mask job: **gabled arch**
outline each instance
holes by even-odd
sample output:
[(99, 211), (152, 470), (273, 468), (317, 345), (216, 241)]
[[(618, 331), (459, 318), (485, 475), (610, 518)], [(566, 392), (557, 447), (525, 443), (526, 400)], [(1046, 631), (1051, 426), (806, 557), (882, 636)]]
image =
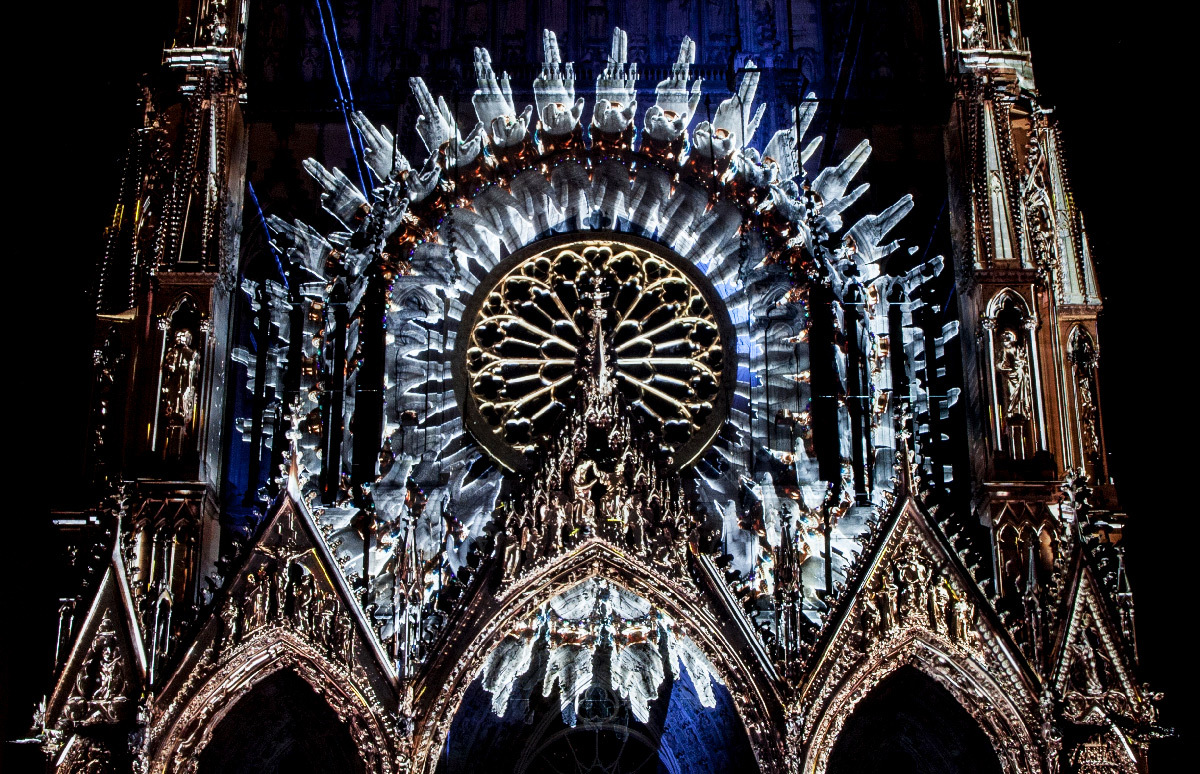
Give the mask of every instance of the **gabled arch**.
[(805, 774), (825, 774), (833, 748), (846, 722), (860, 702), (885, 680), (904, 667), (914, 667), (941, 685), (978, 724), (990, 741), (1005, 774), (1043, 771), (1033, 731), (1023, 722), (1024, 713), (1007, 691), (974, 659), (969, 657), (963, 649), (937, 633), (912, 629), (903, 633), (899, 638), (885, 643), (845, 675), (825, 704), (819, 715), (811, 720), (814, 727), (801, 770)]
[(996, 319), (1005, 309), (1010, 304), (1028, 319), (1033, 317), (1028, 301), (1016, 290), (1010, 287), (1005, 287), (998, 291), (989, 301), (986, 307), (985, 316), (990, 319)]
[(277, 670), (261, 680), (230, 709), (223, 720), (215, 725), (210, 742), (199, 755), (198, 774), (223, 774), (227, 772), (262, 772), (266, 774), (296, 774), (300, 772), (317, 774), (365, 774), (365, 767), (348, 729), (325, 700), (312, 689), (311, 685), (290, 668)]
[(345, 668), (332, 662), (293, 630), (285, 627), (270, 627), (260, 631), (236, 648), (224, 661), (220, 668), (203, 682), (182, 705), (171, 704), (154, 721), (150, 737), (159, 740), (148, 770), (154, 774), (196, 771), (200, 755), (211, 740), (217, 726), (241, 699), (266, 679), (282, 670), (290, 670), (304, 680), (318, 696), (322, 697), (341, 721), (347, 725), (367, 772), (386, 774), (394, 770), (390, 752), (395, 731), (389, 728), (382, 712), (368, 704)]
[(554, 597), (590, 579), (603, 578), (642, 597), (686, 627), (688, 635), (706, 656), (720, 680), (737, 700), (737, 708), (761, 772), (782, 770), (784, 758), (781, 739), (774, 730), (780, 721), (781, 702), (772, 685), (755, 665), (748, 648), (727, 633), (735, 630), (712, 614), (709, 603), (689, 582), (673, 579), (638, 561), (600, 539), (590, 539), (574, 551), (520, 580), (494, 597), (482, 588), (467, 606), (457, 628), (465, 637), (443, 640), (438, 657), (414, 688), (414, 696), (429, 695), (429, 703), (422, 708), (414, 733), (412, 771), (431, 774), (448, 736), (449, 728), (467, 690), (496, 644), (502, 641), (506, 633)]
[(1040, 682), (1021, 656), (1017, 646), (946, 539), (912, 499), (900, 501), (875, 553), (875, 560), (845, 594), (843, 612), (819, 644), (806, 681), (790, 710), (796, 721), (789, 725), (789, 746), (802, 757), (804, 774), (824, 774), (832, 748), (851, 712), (871, 690), (899, 668), (911, 664), (944, 687), (964, 709), (980, 723), (1007, 772), (1042, 772), (1043, 744), (1036, 725), (1042, 713), (1038, 700)]
[(948, 691), (922, 671), (912, 666), (900, 666), (869, 693), (849, 717), (830, 754), (828, 771), (832, 774), (878, 774), (900, 772), (911, 774), (1000, 774), (1001, 767), (992, 743), (977, 722)]

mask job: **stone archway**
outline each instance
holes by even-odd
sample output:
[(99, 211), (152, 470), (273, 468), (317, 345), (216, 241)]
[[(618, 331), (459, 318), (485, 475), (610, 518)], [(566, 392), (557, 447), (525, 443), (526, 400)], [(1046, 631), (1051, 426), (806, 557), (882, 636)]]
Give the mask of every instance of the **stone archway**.
[(1001, 765), (986, 734), (946, 689), (914, 667), (906, 666), (895, 671), (874, 688), (851, 713), (834, 745), (826, 771), (830, 774), (957, 774), (1001, 774)]
[(149, 730), (153, 754), (148, 770), (157, 774), (172, 772), (196, 774), (200, 761), (226, 717), (237, 710), (243, 698), (282, 672), (300, 680), (348, 732), (360, 763), (350, 770), (386, 774), (394, 770), (394, 745), (399, 736), (385, 709), (367, 686), (356, 679), (348, 669), (331, 661), (290, 629), (272, 626), (261, 629), (221, 660), (219, 667), (205, 678), (184, 683), (187, 698), (180, 696), (168, 704)]
[(955, 712), (964, 713), (984, 736), (998, 763), (998, 770), (1006, 774), (1043, 771), (1040, 746), (1028, 725), (1032, 696), (1025, 695), (1008, 680), (1008, 688), (1002, 687), (995, 673), (978, 660), (978, 652), (967, 650), (936, 633), (923, 629), (913, 629), (883, 644), (860, 661), (832, 685), (818, 708), (812, 709), (811, 730), (805, 744), (805, 760), (801, 770), (809, 774), (825, 774), (831, 770), (833, 752), (859, 706), (897, 674), (916, 671), (921, 679), (935, 683), (958, 708), (950, 712), (944, 703), (935, 702), (934, 707), (953, 716)]
[[(686, 623), (681, 629), (711, 666), (713, 681), (727, 691), (730, 712), (740, 732), (745, 734), (758, 769), (767, 773), (782, 768), (782, 740), (777, 734), (773, 710), (778, 710), (778, 697), (758, 676), (747, 657), (727, 636), (724, 628), (703, 603), (695, 589), (663, 576), (646, 566), (616, 551), (602, 540), (593, 539), (560, 561), (527, 577), (490, 605), (479, 598), (468, 608), (466, 624), (474, 634), (457, 648), (445, 650), (423, 683), (439, 686), (434, 698), (423, 710), (414, 735), (413, 771), (436, 772), (453, 734), (452, 726), (495, 647), (511, 632), (520, 630), (539, 607), (558, 595), (594, 578), (619, 586), (645, 600), (670, 619)], [(414, 690), (418, 697), (426, 689), (419, 683)]]
[(365, 769), (347, 726), (309, 684), (290, 669), (282, 669), (263, 680), (236, 702), (216, 726), (209, 742), (199, 756), (198, 774), (237, 774), (250, 772), (300, 774), (324, 772), (331, 774), (361, 774)]

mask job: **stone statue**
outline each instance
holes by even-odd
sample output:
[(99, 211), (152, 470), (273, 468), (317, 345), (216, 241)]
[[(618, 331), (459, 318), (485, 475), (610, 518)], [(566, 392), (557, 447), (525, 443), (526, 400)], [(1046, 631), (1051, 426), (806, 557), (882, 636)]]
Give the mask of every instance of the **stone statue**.
[(1099, 434), (1097, 427), (1098, 414), (1094, 397), (1091, 374), (1078, 369), (1076, 376), (1078, 403), (1078, 412), (1081, 430), (1082, 444), (1086, 455), (1092, 458), (1097, 458), (1100, 454)]
[(504, 555), (504, 578), (507, 580), (515, 577), (520, 568), (521, 560), (521, 553), (518, 536), (510, 534), (505, 536)]
[(931, 596), (931, 618), (933, 627), (939, 634), (947, 634), (947, 614), (950, 601), (950, 595), (943, 581), (934, 585)]
[(165, 453), (169, 456), (178, 457), (182, 455), (185, 443), (192, 434), (192, 425), (197, 403), (197, 382), (200, 366), (200, 353), (192, 347), (193, 335), (188, 329), (178, 329), (174, 333), (175, 342), (164, 354), (162, 369), (162, 416), (166, 423)]
[(885, 577), (881, 591), (877, 595), (881, 617), (881, 631), (886, 632), (898, 625), (898, 608), (897, 604), (898, 588), (890, 577)]
[(1019, 342), (1016, 333), (1011, 330), (1004, 330), (1001, 335), (1001, 350), (997, 359), (996, 368), (1001, 377), (1004, 415), (1008, 421), (1030, 419), (1032, 412), (1032, 389), (1028, 353), (1025, 345)]
[(595, 504), (591, 495), (592, 490), (599, 479), (599, 473), (593, 461), (587, 459), (576, 466), (571, 479), (574, 495), (576, 514), (576, 523), (581, 525), (592, 534), (596, 529), (595, 512)]

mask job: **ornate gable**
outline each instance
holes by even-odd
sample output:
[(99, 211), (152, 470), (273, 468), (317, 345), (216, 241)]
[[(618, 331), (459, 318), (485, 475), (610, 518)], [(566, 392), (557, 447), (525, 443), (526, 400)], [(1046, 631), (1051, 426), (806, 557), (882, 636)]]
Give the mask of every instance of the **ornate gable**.
[(1119, 643), (1122, 637), (1114, 628), (1097, 584), (1085, 563), (1080, 562), (1068, 608), (1066, 624), (1060, 637), (1052, 678), (1053, 689), (1063, 702), (1063, 715), (1066, 720), (1083, 725), (1109, 725), (1116, 716), (1139, 722), (1154, 723), (1155, 711), (1150, 702), (1133, 680), (1132, 667)]
[(907, 664), (916, 667), (947, 689), (978, 722), (991, 741), (1005, 771), (1042, 771), (1041, 745), (1026, 719), (1040, 717), (1037, 679), (954, 553), (911, 498), (901, 500), (873, 558), (843, 598), (843, 611), (818, 644), (812, 666), (790, 711), (789, 747), (800, 752), (804, 772), (824, 772), (833, 744), (856, 705), (893, 671)]
[(146, 753), (152, 761), (151, 771), (189, 770), (224, 715), (261, 680), (280, 670), (289, 668), (310, 684), (348, 727), (357, 744), (367, 771), (391, 772), (403, 733), (397, 726), (398, 708), (395, 673), (301, 500), (294, 475), (255, 542), (247, 550), (239, 574), (214, 601), (214, 612), (158, 698), (151, 721), (151, 739), (162, 740)]
[(706, 595), (685, 575), (676, 577), (601, 538), (592, 538), (521, 575), (496, 596), (483, 586), (472, 596), (452, 630), (454, 636), (443, 639), (427, 672), (414, 684), (414, 694), (427, 699), (415, 721), (413, 771), (433, 771), (449, 733), (451, 722), (470, 683), (495, 661), (496, 644), (527, 640), (532, 630), (530, 622), (545, 605), (596, 580), (617, 587), (652, 604), (655, 618), (681, 622), (677, 632), (695, 646), (694, 654), (711, 665), (713, 678), (732, 692), (761, 771), (777, 771), (783, 755), (780, 736), (773, 731), (780, 716), (781, 699), (762, 671), (748, 637), (708, 606)]
[(129, 589), (119, 551), (114, 550), (86, 618), (76, 638), (69, 657), (47, 705), (44, 721), (49, 735), (53, 736), (91, 726), (120, 725), (133, 719), (146, 675), (147, 663)]

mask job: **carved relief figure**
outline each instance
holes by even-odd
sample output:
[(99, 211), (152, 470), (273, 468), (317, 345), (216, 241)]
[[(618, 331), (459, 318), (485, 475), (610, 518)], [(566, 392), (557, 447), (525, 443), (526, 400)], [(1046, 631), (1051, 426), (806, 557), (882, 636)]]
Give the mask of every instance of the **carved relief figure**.
[(876, 599), (880, 614), (880, 632), (890, 631), (898, 625), (898, 608), (897, 604), (898, 588), (890, 577), (885, 577), (881, 591), (877, 593)]
[(929, 577), (929, 570), (920, 559), (915, 546), (909, 543), (904, 552), (904, 556), (897, 567), (900, 582), (901, 612), (906, 623), (925, 623), (921, 618), (925, 612), (927, 585)]
[(504, 575), (505, 579), (510, 579), (516, 576), (521, 567), (521, 551), (518, 536), (514, 534), (509, 534), (505, 536), (504, 552)]
[(998, 392), (998, 409), (1003, 422), (1004, 443), (1009, 454), (1016, 459), (1026, 458), (1032, 451), (1029, 445), (1032, 439), (1033, 395), (1030, 359), (1027, 344), (1019, 339), (1018, 334), (1005, 327), (1000, 334), (999, 350), (996, 354), (995, 369)]
[(1014, 421), (1029, 419), (1032, 414), (1032, 389), (1028, 353), (1025, 344), (1019, 341), (1016, 333), (1011, 330), (1004, 330), (1001, 334), (1001, 350), (997, 358), (996, 368), (1002, 378), (1002, 394), (1004, 414), (1007, 420)]
[(959, 596), (954, 600), (953, 609), (953, 625), (954, 639), (962, 645), (968, 645), (970, 637), (973, 618), (973, 607), (965, 596)]
[(982, 0), (966, 0), (963, 8), (961, 30), (961, 44), (963, 49), (971, 49), (984, 47), (985, 43), (986, 29), (984, 18), (984, 10)]
[(68, 701), (68, 715), (75, 723), (86, 724), (119, 722), (122, 707), (127, 702), (123, 660), (118, 647), (116, 629), (109, 609), (101, 621), (86, 658), (76, 675), (74, 689)]
[(168, 456), (178, 457), (183, 454), (185, 443), (190, 439), (197, 400), (197, 382), (200, 366), (200, 353), (192, 347), (193, 335), (189, 329), (179, 329), (174, 332), (174, 343), (164, 354), (162, 369), (162, 416), (166, 424), (165, 452)]
[(595, 513), (595, 504), (591, 495), (592, 490), (599, 479), (599, 473), (593, 461), (585, 460), (576, 467), (571, 479), (575, 501), (574, 506), (576, 510), (575, 518), (576, 524), (581, 525), (588, 530), (594, 532), (596, 528)]
[(1096, 354), (1094, 344), (1086, 332), (1078, 329), (1072, 334), (1069, 358), (1072, 365), (1080, 438), (1083, 454), (1090, 460), (1095, 460), (1100, 457), (1099, 415), (1096, 397), (1096, 387), (1095, 374)]
[(940, 634), (948, 634), (947, 616), (950, 600), (950, 595), (943, 580), (933, 587), (931, 595), (931, 619), (933, 628)]

